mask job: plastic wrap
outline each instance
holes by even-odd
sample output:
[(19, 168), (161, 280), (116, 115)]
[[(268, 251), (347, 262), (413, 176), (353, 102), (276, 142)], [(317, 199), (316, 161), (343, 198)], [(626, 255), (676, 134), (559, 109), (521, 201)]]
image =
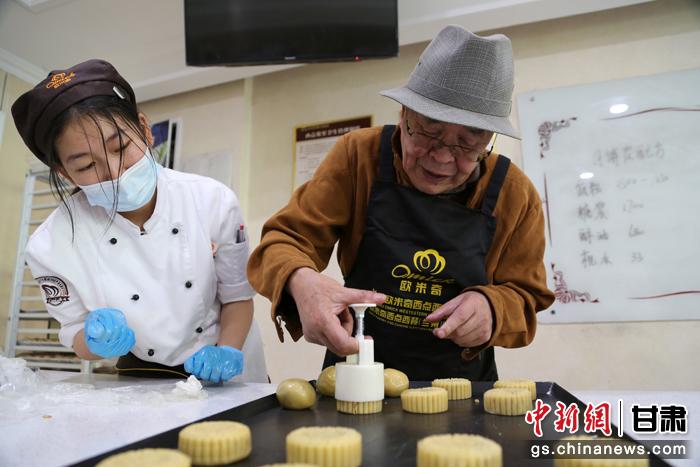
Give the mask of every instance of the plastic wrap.
[(40, 371), (35, 371), (26, 366), (26, 361), (20, 358), (7, 358), (0, 355), (0, 422), (5, 423), (48, 413), (54, 408), (61, 406), (92, 407), (107, 407), (122, 406), (126, 408), (153, 407), (207, 398), (207, 392), (195, 377), (191, 376), (185, 381), (163, 384), (135, 384), (127, 386), (97, 388), (94, 384), (51, 382)]

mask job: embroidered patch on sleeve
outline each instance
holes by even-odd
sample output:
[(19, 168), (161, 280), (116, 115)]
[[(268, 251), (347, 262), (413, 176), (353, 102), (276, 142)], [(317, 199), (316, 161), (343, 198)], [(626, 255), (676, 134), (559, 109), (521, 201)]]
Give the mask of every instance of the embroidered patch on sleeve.
[(58, 277), (54, 276), (43, 276), (35, 278), (44, 293), (47, 305), (57, 306), (65, 302), (69, 301), (70, 298), (66, 283)]

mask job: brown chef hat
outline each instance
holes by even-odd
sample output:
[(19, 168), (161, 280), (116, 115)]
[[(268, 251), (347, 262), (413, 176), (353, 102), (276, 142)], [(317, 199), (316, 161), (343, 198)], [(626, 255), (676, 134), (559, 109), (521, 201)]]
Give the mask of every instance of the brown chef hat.
[(41, 82), (17, 99), (11, 109), (15, 124), (22, 138), (33, 154), (43, 162), (48, 164), (48, 157), (51, 143), (48, 139), (53, 122), (62, 112), (78, 102), (94, 96), (118, 96), (135, 104), (135, 98), (133, 89), (111, 64), (103, 60), (91, 59), (64, 70), (54, 70)]

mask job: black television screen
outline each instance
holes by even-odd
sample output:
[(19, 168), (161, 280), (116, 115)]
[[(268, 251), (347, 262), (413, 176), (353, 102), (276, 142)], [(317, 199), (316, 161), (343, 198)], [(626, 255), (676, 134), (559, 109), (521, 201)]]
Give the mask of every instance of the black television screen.
[(398, 52), (398, 31), (397, 0), (184, 0), (186, 48), (186, 63), (193, 66), (222, 65), (244, 65), (334, 61), (396, 56)]

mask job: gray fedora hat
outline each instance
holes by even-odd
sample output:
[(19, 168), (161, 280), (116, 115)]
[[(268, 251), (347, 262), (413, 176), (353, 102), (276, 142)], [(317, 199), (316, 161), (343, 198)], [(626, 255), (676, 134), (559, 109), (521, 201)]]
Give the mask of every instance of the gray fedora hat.
[(509, 120), (514, 83), (513, 74), (513, 58), (511, 42), (506, 36), (500, 34), (482, 37), (468, 31), (459, 26), (451, 25), (441, 30), (424, 51), (410, 76), (406, 86), (379, 92), (413, 110), (435, 120), (483, 129), (520, 139), (519, 133), (511, 124)]

